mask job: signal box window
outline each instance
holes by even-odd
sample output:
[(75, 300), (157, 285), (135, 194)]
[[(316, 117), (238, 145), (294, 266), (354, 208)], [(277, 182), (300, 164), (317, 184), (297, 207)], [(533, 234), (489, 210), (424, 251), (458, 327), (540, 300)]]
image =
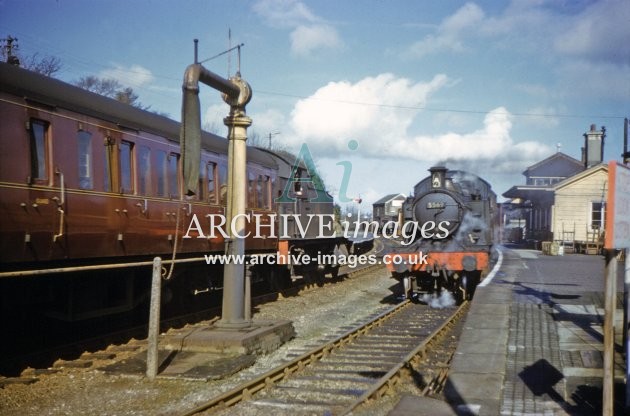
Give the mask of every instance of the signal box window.
[(121, 183), (121, 193), (133, 193), (133, 183), (132, 160), (133, 143), (125, 141), (122, 141), (120, 147), (120, 161)]
[(137, 156), (138, 184), (138, 193), (141, 195), (149, 195), (150, 193), (150, 148), (146, 146), (139, 146)]
[(81, 189), (93, 189), (93, 166), (92, 159), (93, 161), (92, 146), (92, 137), (91, 133), (84, 131), (78, 131), (78, 165), (79, 187)]
[(47, 147), (49, 138), (48, 133), (48, 123), (41, 120), (31, 120), (30, 125), (30, 153), (31, 161), (31, 181), (45, 181), (48, 177)]

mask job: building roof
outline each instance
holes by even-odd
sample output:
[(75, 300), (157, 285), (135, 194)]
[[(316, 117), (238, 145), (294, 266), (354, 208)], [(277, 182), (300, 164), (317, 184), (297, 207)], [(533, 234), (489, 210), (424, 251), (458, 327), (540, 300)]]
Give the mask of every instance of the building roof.
[(572, 184), (599, 171), (608, 172), (608, 165), (604, 163), (600, 163), (592, 167), (570, 177), (565, 179), (562, 181), (557, 183), (553, 188), (554, 191), (556, 191)]
[(378, 200), (372, 204), (373, 206), (382, 205), (391, 200), (395, 199), (399, 197), (405, 198), (405, 195), (398, 193), (394, 193), (396, 194), (389, 194)]
[(520, 198), (524, 200), (531, 200), (535, 199), (538, 200), (542, 196), (554, 190), (553, 187), (546, 186), (528, 185), (517, 185), (512, 187), (502, 194), (503, 197), (513, 199)]
[(584, 164), (578, 160), (561, 152), (556, 152), (556, 153), (546, 158), (527, 168), (523, 173), (526, 177), (570, 177), (584, 169)]

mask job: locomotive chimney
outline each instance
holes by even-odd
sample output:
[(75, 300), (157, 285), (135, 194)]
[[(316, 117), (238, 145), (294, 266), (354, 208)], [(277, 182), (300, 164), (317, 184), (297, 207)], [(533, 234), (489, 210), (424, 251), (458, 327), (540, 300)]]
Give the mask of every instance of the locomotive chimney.
[(590, 125), (590, 131), (584, 134), (585, 143), (584, 148), (584, 160), (585, 168), (587, 169), (600, 163), (603, 161), (604, 143), (606, 129), (602, 125), (602, 129), (598, 131), (595, 124)]
[(447, 169), (443, 166), (435, 166), (428, 169), (431, 173), (431, 187), (434, 189), (441, 189), (445, 187), (445, 181), (446, 173)]

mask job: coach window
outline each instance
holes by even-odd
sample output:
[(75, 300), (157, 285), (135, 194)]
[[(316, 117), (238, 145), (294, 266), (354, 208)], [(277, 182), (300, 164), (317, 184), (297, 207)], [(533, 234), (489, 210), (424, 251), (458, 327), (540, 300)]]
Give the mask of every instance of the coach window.
[(133, 147), (133, 143), (126, 141), (122, 141), (120, 147), (120, 163), (121, 193), (133, 193), (133, 180), (132, 163), (133, 159), (132, 157)]
[(138, 147), (137, 158), (138, 182), (138, 193), (145, 196), (150, 194), (150, 178), (151, 174), (150, 165), (150, 148), (146, 146), (142, 145)]
[(224, 205), (227, 204), (227, 165), (223, 162), (218, 165), (219, 181), (219, 203)]
[(248, 171), (248, 190), (247, 188), (248, 196), (248, 207), (250, 208), (254, 208), (257, 206), (256, 203), (256, 179), (257, 177), (255, 173), (251, 171)]
[(197, 195), (196, 195), (198, 200), (203, 201), (204, 201), (205, 196), (206, 192), (206, 179), (207, 175), (206, 168), (206, 162), (202, 160), (200, 161), (199, 172), (199, 179)]
[(81, 130), (80, 130), (77, 137), (78, 143), (78, 165), (79, 187), (81, 189), (93, 189), (93, 174), (92, 157), (93, 159), (92, 150), (92, 137), (91, 133)]
[(178, 163), (179, 155), (175, 153), (170, 153), (168, 159), (168, 191), (170, 198), (179, 198), (178, 170)]
[(269, 197), (270, 193), (269, 184), (270, 184), (269, 177), (265, 175), (259, 175), (258, 178), (257, 192), (258, 204), (258, 208), (270, 209)]
[(30, 141), (31, 175), (31, 182), (36, 181), (42, 182), (48, 179), (48, 163), (47, 159), (49, 135), (48, 130), (49, 125), (46, 121), (32, 119), (30, 123)]
[(108, 135), (107, 135), (104, 140), (105, 151), (104, 156), (104, 183), (103, 183), (105, 191), (110, 192), (114, 190), (117, 182), (115, 182), (117, 178), (115, 177), (114, 173), (115, 151), (116, 145), (116, 141)]
[(208, 202), (212, 203), (216, 203), (216, 187), (215, 182), (216, 164), (212, 162), (208, 162), (205, 166), (206, 178), (205, 177), (206, 182), (204, 187), (207, 191), (207, 198)]
[(163, 197), (167, 196), (167, 187), (166, 183), (167, 173), (167, 156), (165, 151), (158, 150), (156, 154), (156, 169), (157, 191), (157, 196)]

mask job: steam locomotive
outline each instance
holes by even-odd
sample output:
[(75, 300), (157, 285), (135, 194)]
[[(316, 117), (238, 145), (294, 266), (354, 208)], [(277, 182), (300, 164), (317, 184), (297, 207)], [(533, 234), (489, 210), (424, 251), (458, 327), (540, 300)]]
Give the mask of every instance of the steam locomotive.
[(450, 170), (441, 166), (429, 168), (430, 174), (414, 186), (414, 196), (408, 197), (403, 206), (404, 228), (410, 226), (437, 231), (428, 233), (408, 233), (411, 237), (394, 249), (391, 255), (396, 261), (387, 263), (392, 276), (402, 282), (406, 298), (416, 298), (423, 294), (436, 294), (445, 290), (453, 294), (457, 300), (471, 299), (483, 273), (488, 267), (498, 219), (496, 196), (489, 183), (474, 174), (457, 170)]
[[(180, 124), (163, 116), (142, 110), (6, 63), (0, 63), (0, 312), (5, 318), (16, 315), (30, 306), (38, 305), (65, 320), (79, 320), (131, 310), (147, 298), (151, 269), (139, 266), (156, 256), (179, 260), (224, 253), (226, 239), (221, 233), (205, 238), (183, 238), (194, 217), (205, 231), (209, 217), (226, 214), (228, 140), (206, 132), (202, 133), (198, 192), (190, 197), (182, 192), (180, 135)], [(309, 202), (323, 191), (305, 165), (284, 154), (248, 147), (247, 156), (247, 214), (252, 220), (247, 223), (246, 254), (332, 254), (349, 242), (337, 237), (317, 238), (319, 229), (333, 229), (333, 225), (318, 223), (332, 221), (333, 203)], [(177, 267), (166, 288), (183, 304), (222, 287), (222, 267), (196, 263), (196, 269)], [(292, 276), (320, 277), (325, 273), (336, 273), (336, 265), (294, 264), (260, 265), (249, 270), (253, 283), (277, 288), (286, 285)], [(288, 188), (290, 203), (277, 203), (275, 198)], [(280, 222), (278, 213), (290, 214), (291, 221)], [(309, 220), (298, 221), (308, 214)]]

